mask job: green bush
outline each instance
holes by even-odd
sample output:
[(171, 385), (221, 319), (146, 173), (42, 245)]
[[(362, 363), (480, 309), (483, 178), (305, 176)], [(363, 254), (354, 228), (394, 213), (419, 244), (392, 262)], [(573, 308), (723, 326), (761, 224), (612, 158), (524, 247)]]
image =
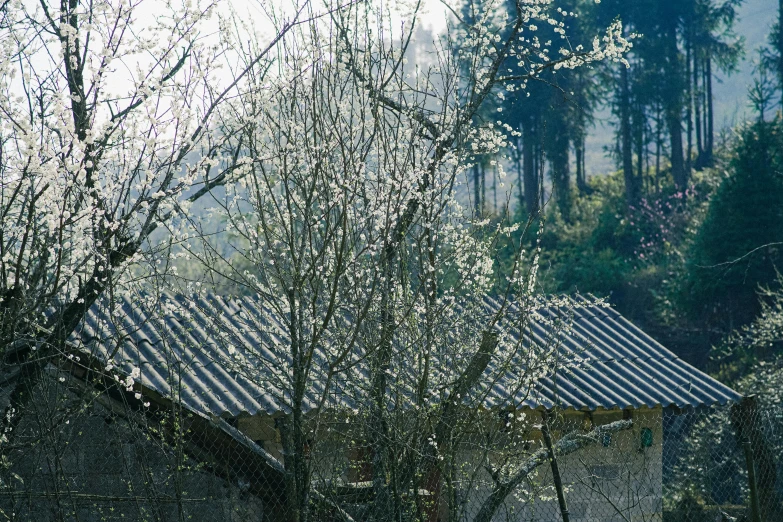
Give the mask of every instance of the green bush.
[(760, 285), (767, 285), (774, 281), (780, 258), (780, 247), (773, 244), (783, 242), (783, 143), (781, 137), (781, 121), (755, 123), (742, 130), (734, 150), (729, 173), (712, 197), (703, 223), (699, 228), (686, 258), (684, 279), (679, 290), (679, 305), (691, 319), (701, 322), (706, 327), (728, 331), (752, 320), (759, 311), (757, 292)]

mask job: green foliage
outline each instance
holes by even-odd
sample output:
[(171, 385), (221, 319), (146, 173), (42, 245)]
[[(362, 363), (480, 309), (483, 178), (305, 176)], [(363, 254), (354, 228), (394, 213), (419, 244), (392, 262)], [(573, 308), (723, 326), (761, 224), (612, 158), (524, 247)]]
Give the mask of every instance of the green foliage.
[(719, 376), (726, 382), (746, 381), (748, 393), (762, 393), (766, 401), (772, 397), (776, 403), (783, 404), (783, 360), (781, 356), (783, 345), (783, 276), (779, 275), (775, 283), (769, 288), (763, 289), (759, 294), (760, 314), (749, 324), (736, 330), (712, 350), (712, 359)]
[(542, 239), (542, 283), (548, 292), (578, 292), (608, 295), (616, 291), (619, 283), (626, 277), (628, 268), (626, 252), (630, 251), (630, 240), (627, 233), (627, 222), (623, 217), (623, 191), (621, 178), (615, 174), (593, 180), (594, 191), (591, 195), (575, 198), (571, 219), (568, 223), (549, 207), (547, 214), (548, 221)]
[(709, 327), (731, 329), (751, 321), (759, 311), (757, 293), (759, 286), (771, 284), (776, 276), (776, 267), (780, 261), (780, 248), (773, 244), (783, 242), (783, 172), (782, 126), (780, 120), (770, 123), (758, 122), (743, 129), (735, 147), (729, 174), (723, 181), (710, 201), (706, 216), (688, 252), (684, 278), (679, 290), (678, 305), (691, 319), (702, 322)]
[[(635, 206), (629, 207), (626, 200), (622, 172), (617, 172), (590, 179), (590, 192), (572, 192), (573, 206), (570, 221), (565, 221), (553, 203), (545, 207), (545, 226), (540, 238), (540, 258), (539, 283), (543, 291), (549, 293), (588, 293), (607, 298), (622, 313), (691, 362), (700, 365), (704, 363), (711, 344), (718, 341), (722, 334), (712, 337), (701, 335), (700, 325), (691, 321), (678, 307), (690, 245), (702, 222), (711, 197), (720, 184), (722, 170), (715, 168), (694, 172), (687, 190), (678, 191), (669, 175), (645, 180), (646, 192)], [(502, 250), (496, 261), (500, 272), (498, 291), (502, 290), (506, 274), (510, 272), (510, 256), (513, 251), (510, 247)], [(536, 247), (538, 224), (534, 223), (523, 238), (516, 237), (515, 242), (522, 241), (531, 253)], [(726, 164), (725, 154), (719, 154), (716, 159), (721, 166)], [(517, 211), (516, 220), (527, 219), (525, 211)]]
[[(684, 192), (677, 191), (670, 182), (642, 198), (638, 206), (627, 208), (625, 197), (622, 174), (618, 172), (591, 179), (589, 194), (572, 193), (574, 203), (571, 220), (565, 221), (552, 205), (546, 206), (544, 231), (541, 237), (541, 282), (546, 292), (591, 293), (604, 296), (613, 294), (613, 301), (640, 298), (629, 296), (634, 292), (647, 292), (646, 301), (652, 299), (651, 289), (658, 287), (675, 263), (680, 263), (682, 247), (710, 192), (711, 170), (696, 175), (692, 186)], [(501, 256), (499, 263), (504, 269), (508, 261)], [(521, 211), (516, 219), (524, 219)], [(532, 248), (534, 238), (528, 238)]]

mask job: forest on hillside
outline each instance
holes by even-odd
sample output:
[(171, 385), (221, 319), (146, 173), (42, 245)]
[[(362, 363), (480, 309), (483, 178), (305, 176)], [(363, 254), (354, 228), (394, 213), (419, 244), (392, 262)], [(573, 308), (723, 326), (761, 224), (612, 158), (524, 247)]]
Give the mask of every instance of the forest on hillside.
[[(590, 47), (583, 37), (618, 16), (624, 22), (624, 35), (634, 42), (626, 63), (610, 63), (574, 70), (550, 70), (518, 92), (502, 96), (484, 108), (483, 117), (516, 129), (515, 142), (495, 155), (478, 155), (469, 177), (470, 197), (476, 213), (494, 222), (535, 223), (513, 240), (541, 250), (541, 288), (548, 293), (590, 293), (607, 297), (616, 307), (689, 362), (732, 381), (744, 375), (760, 361), (779, 363), (781, 298), (779, 273), (783, 238), (783, 152), (780, 95), (783, 88), (783, 34), (777, 21), (767, 36), (767, 44), (759, 49), (746, 49), (744, 40), (736, 31), (741, 0), (637, 1), (605, 0), (601, 2), (571, 0), (564, 6), (571, 45)], [(743, 57), (752, 61), (754, 68), (746, 95), (753, 119), (722, 130), (716, 124), (714, 87), (719, 74), (736, 74)], [(585, 145), (600, 111), (611, 111), (612, 146), (606, 150), (616, 165), (616, 171), (587, 177)], [(537, 27), (537, 37), (542, 41), (560, 37), (557, 26)], [(504, 185), (513, 189), (499, 192), (499, 164), (505, 171)], [(466, 7), (461, 14), (466, 20), (477, 14)], [(498, 266), (511, 266), (500, 250)], [(783, 16), (783, 3), (776, 18)]]

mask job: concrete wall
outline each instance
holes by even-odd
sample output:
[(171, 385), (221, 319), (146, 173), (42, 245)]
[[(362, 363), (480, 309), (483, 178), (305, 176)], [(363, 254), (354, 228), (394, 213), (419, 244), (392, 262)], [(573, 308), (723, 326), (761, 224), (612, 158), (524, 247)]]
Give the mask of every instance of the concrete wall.
[[(572, 522), (600, 522), (618, 520), (634, 522), (662, 520), (662, 409), (632, 410), (633, 429), (614, 434), (606, 443), (588, 447), (560, 459), (559, 463)], [(552, 479), (551, 467), (545, 464), (511, 495), (495, 517), (496, 521), (562, 522), (562, 518)], [(479, 429), (474, 439), (465, 443), (461, 459), (464, 471), (458, 478), (456, 497), (458, 506), (450, 515), (444, 504), (441, 509), (441, 520), (471, 520), (491, 490), (491, 478), (481, 464), (486, 447)], [(345, 440), (332, 440), (325, 433), (320, 436), (314, 457), (314, 481), (322, 483), (338, 480), (353, 482), (368, 480), (370, 473), (367, 469), (360, 471), (348, 465), (353, 457), (355, 463), (361, 459), (355, 448), (351, 449)], [(606, 424), (623, 418), (624, 412), (599, 410), (589, 416), (582, 412), (568, 412), (553, 426), (552, 435), (556, 442), (564, 434), (574, 430), (589, 430), (592, 425)], [(283, 459), (279, 436), (271, 417), (258, 416), (239, 419), (237, 427), (277, 457)], [(525, 421), (514, 423), (509, 432), (496, 439), (502, 447), (504, 438), (518, 440), (521, 432), (529, 443), (527, 449), (519, 448), (522, 457), (543, 446), (541, 431), (534, 426), (540, 422), (540, 413), (527, 410)], [(646, 428), (652, 432), (652, 445), (643, 449), (641, 432)], [(334, 423), (332, 433), (347, 433), (351, 430), (348, 424)], [(499, 467), (501, 451), (494, 454), (490, 451), (488, 455), (494, 466)], [(497, 414), (489, 414), (486, 419), (497, 420)]]
[[(662, 423), (661, 408), (632, 411), (634, 426), (632, 430), (617, 433), (604, 443), (584, 448), (558, 460), (571, 522), (601, 522), (618, 520), (634, 522), (662, 520)], [(493, 519), (497, 521), (511, 521), (562, 522), (562, 517), (552, 478), (551, 466), (546, 464), (539, 467), (521, 487), (511, 494)], [(462, 503), (458, 519), (470, 520), (490, 493), (492, 480), (487, 471), (479, 470), (475, 473), (465, 475), (464, 487), (460, 492)], [(552, 435), (555, 442), (564, 434), (575, 429), (589, 429), (590, 419), (580, 412), (566, 413), (562, 427), (555, 426)], [(514, 430), (526, 430), (531, 452), (543, 446), (541, 432), (530, 424), (514, 425)], [(605, 424), (623, 418), (623, 411), (596, 411), (592, 416), (593, 424)], [(652, 446), (642, 448), (642, 431), (645, 427), (652, 432)], [(465, 451), (464, 462), (480, 459), (480, 450)], [(490, 459), (496, 467), (500, 467), (500, 457), (491, 455)], [(528, 412), (531, 419), (540, 418), (539, 414)], [(475, 465), (468, 465), (466, 469), (476, 469)]]

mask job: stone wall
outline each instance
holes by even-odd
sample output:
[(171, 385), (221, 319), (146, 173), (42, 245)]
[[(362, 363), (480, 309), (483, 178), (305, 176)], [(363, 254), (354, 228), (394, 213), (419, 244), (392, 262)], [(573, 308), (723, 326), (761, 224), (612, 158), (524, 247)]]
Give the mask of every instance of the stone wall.
[(140, 426), (137, 418), (122, 416), (123, 405), (99, 395), (66, 373), (50, 369), (35, 390), (34, 398), (13, 439), (6, 466), (1, 470), (0, 507), (9, 520), (28, 521), (74, 521), (87, 522), (110, 521), (195, 521), (236, 522), (265, 520), (263, 503), (249, 492), (241, 476), (219, 476), (187, 455), (183, 448), (167, 442), (154, 425)]

